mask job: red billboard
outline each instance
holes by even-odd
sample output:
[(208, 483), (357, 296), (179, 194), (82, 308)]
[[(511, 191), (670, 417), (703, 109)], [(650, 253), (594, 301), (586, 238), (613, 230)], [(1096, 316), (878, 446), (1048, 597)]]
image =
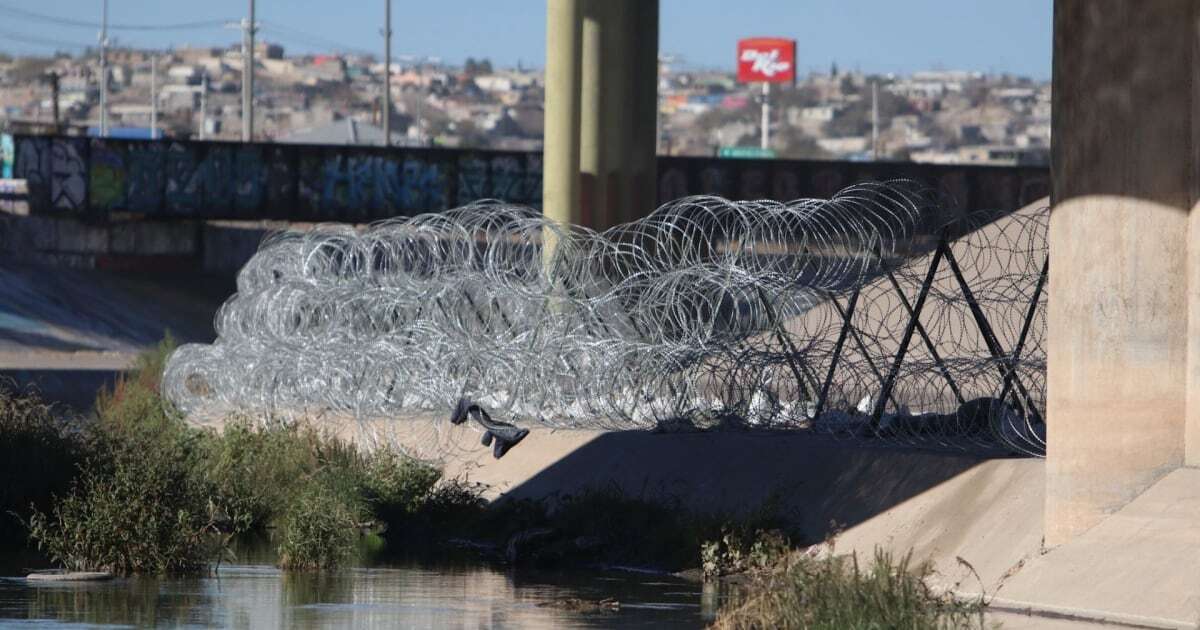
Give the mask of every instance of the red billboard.
[(739, 82), (748, 83), (752, 82), (789, 83), (795, 81), (795, 40), (780, 38), (760, 38), (739, 39), (737, 50), (738, 71), (737, 76)]

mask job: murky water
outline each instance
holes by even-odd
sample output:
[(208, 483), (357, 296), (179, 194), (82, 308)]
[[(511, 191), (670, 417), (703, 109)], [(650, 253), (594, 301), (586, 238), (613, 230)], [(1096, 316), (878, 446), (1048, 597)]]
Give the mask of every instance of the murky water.
[[(130, 578), (98, 583), (34, 584), (19, 578), (0, 579), (0, 624), (58, 628), (135, 626), (265, 628), (504, 628), (624, 628), (629, 627), (696, 628), (711, 620), (717, 605), (716, 591), (702, 585), (656, 575), (581, 572), (555, 573), (508, 572), (485, 566), (427, 568), (415, 565), (352, 568), (329, 574), (285, 574), (270, 565), (222, 565), (213, 576), (198, 578)], [(621, 603), (618, 611), (581, 613), (544, 605), (570, 597), (596, 601), (612, 597)]]

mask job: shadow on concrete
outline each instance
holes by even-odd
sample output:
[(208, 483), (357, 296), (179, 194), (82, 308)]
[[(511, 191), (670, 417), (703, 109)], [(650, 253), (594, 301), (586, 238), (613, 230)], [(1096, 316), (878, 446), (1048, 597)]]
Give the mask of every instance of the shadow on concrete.
[[(535, 498), (560, 494), (572, 494), (590, 487), (614, 485), (633, 496), (677, 499), (688, 508), (705, 512), (746, 513), (775, 500), (783, 515), (798, 528), (807, 542), (819, 542), (836, 530), (852, 527), (950, 480), (989, 459), (978, 455), (865, 445), (797, 432), (747, 433), (721, 432), (687, 433), (657, 433), (628, 431), (602, 433), (509, 489), (503, 496), (515, 498)], [(528, 457), (519, 445), (505, 457)]]
[(162, 338), (167, 329), (182, 340), (209, 341), (212, 337), (212, 317), (221, 300), (210, 287), (215, 281), (199, 276), (180, 274), (167, 278), (145, 273), (120, 273), (86, 269), (68, 269), (26, 264), (0, 259), (0, 345), (5, 350), (64, 350), (63, 345), (98, 351), (135, 351)]
[(91, 409), (98, 391), (111, 385), (138, 353), (158, 343), (168, 330), (178, 342), (210, 342), (213, 338), (212, 318), (220, 304), (233, 290), (232, 278), (190, 272), (150, 271), (123, 272), (46, 266), (0, 257), (0, 387), (33, 388), (46, 400), (81, 413)]

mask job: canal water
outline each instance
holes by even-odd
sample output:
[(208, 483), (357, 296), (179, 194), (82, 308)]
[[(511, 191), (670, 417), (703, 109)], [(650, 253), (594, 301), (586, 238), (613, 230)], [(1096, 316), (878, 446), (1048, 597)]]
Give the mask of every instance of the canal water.
[[(698, 628), (713, 620), (718, 600), (715, 589), (669, 576), (623, 572), (573, 572), (566, 573), (512, 572), (490, 566), (474, 565), (429, 567), (415, 564), (350, 568), (327, 574), (285, 574), (269, 564), (221, 565), (211, 576), (186, 578), (132, 578), (93, 583), (30, 583), (19, 577), (0, 578), (0, 627), (76, 628), (89, 627), (352, 628)], [(620, 602), (618, 610), (566, 610), (570, 597), (593, 602), (610, 597)]]

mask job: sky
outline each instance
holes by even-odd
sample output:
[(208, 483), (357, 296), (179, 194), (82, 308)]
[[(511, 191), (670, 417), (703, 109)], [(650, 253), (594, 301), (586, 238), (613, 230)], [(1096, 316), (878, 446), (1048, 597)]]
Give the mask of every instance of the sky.
[[(1052, 0), (661, 0), (660, 51), (677, 57), (688, 66), (733, 70), (736, 39), (753, 36), (791, 37), (797, 40), (798, 70), (827, 70), (835, 60), (842, 69), (878, 73), (904, 73), (924, 69), (955, 69), (1010, 73), (1044, 80), (1050, 77)], [(470, 57), (485, 57), (502, 66), (543, 66), (545, 51), (545, 0), (393, 0), (393, 54), (437, 57), (456, 64)], [(343, 51), (382, 52), (383, 0), (257, 0), (257, 19), (262, 26), (261, 38), (282, 43), (287, 53)], [(246, 15), (248, 0), (109, 0), (109, 23), (115, 26), (174, 25), (180, 29), (111, 29), (110, 41), (137, 47), (162, 48), (173, 45), (228, 45), (240, 41), (240, 30), (221, 26), (221, 22), (236, 22)], [(79, 49), (96, 42), (102, 0), (0, 0), (0, 51), (27, 54)], [(48, 21), (30, 13), (57, 18)]]

